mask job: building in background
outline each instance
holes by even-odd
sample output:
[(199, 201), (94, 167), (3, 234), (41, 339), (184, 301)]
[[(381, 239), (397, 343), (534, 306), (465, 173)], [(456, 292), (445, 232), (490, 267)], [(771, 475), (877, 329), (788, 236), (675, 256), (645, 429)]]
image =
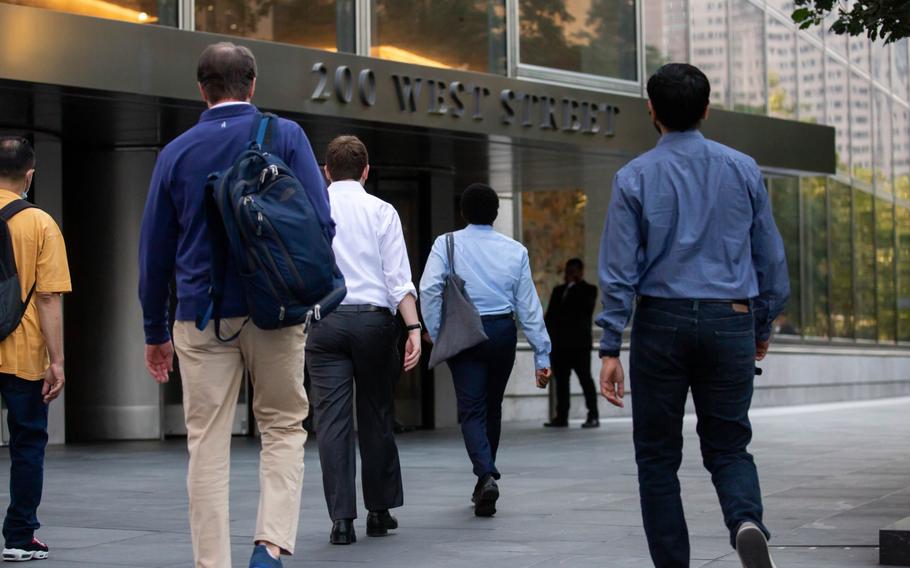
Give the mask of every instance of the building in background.
[[(65, 305), (69, 385), (65, 404), (53, 407), (54, 440), (139, 439), (182, 434), (180, 380), (159, 389), (144, 373), (141, 318), (136, 295), (138, 225), (157, 151), (196, 120), (202, 109), (194, 83), (196, 57), (206, 44), (227, 38), (245, 43), (256, 53), (260, 67), (256, 103), (301, 122), (321, 160), (326, 142), (339, 133), (356, 133), (369, 145), (373, 162), (368, 189), (395, 205), (402, 219), (416, 282), (434, 236), (459, 226), (458, 194), (469, 182), (486, 181), (502, 194), (502, 211), (496, 227), (527, 245), (539, 290), (550, 290), (567, 258), (581, 256), (594, 268), (613, 175), (625, 162), (657, 142), (644, 104), (646, 76), (665, 61), (688, 61), (701, 67), (712, 81), (714, 113), (704, 127), (708, 135), (755, 156), (766, 175), (776, 218), (787, 245), (794, 300), (778, 324), (778, 341), (757, 385), (756, 405), (789, 404), (910, 394), (910, 78), (907, 41), (885, 46), (814, 30), (800, 31), (787, 17), (792, 7), (782, 0), (167, 0), (0, 0), (0, 131), (25, 133), (34, 139), (40, 156), (33, 198), (61, 222), (70, 246), (75, 291)], [(455, 424), (455, 403), (447, 368), (404, 376), (396, 391), (399, 420), (424, 428)], [(531, 352), (521, 350), (504, 408), (506, 419), (546, 418), (548, 399), (534, 388)], [(238, 402), (236, 433), (252, 433), (245, 391)]]

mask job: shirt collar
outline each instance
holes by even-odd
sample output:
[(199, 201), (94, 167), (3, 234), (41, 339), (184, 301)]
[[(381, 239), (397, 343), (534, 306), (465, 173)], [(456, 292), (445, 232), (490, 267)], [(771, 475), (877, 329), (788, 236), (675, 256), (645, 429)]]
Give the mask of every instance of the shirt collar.
[(256, 107), (250, 103), (230, 101), (232, 102), (221, 103), (210, 108), (204, 111), (200, 118), (200, 122), (215, 120), (251, 114), (257, 112)]
[(482, 231), (486, 232), (495, 230), (491, 225), (468, 224), (466, 230), (478, 231)]
[(365, 192), (365, 190), (359, 181), (351, 180), (344, 180), (333, 182), (329, 185), (328, 190), (330, 192), (346, 191)]
[(661, 136), (659, 140), (658, 145), (673, 143), (677, 141), (696, 140), (704, 139), (703, 135), (697, 128), (685, 131), (675, 131), (669, 132)]

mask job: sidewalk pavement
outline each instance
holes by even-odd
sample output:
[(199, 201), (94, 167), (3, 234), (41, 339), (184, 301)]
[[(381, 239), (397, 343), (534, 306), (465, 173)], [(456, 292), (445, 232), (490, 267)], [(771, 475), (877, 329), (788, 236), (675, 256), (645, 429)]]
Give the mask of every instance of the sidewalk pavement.
[[(356, 524), (359, 540), (354, 546), (336, 547), (327, 544), (330, 525), (323, 501), (318, 457), (312, 440), (306, 457), (307, 469), (297, 550), (286, 566), (338, 568), (370, 567), (410, 568), (650, 567), (640, 520), (630, 421), (612, 418), (596, 431), (581, 430), (578, 423), (565, 430), (543, 429), (538, 423), (509, 424), (504, 430), (499, 462), (503, 474), (499, 512), (493, 519), (474, 518), (469, 500), (474, 481), (458, 430), (407, 433), (399, 437), (405, 488), (405, 507), (396, 511), (401, 527), (392, 537), (367, 538), (364, 527), (365, 511)], [(753, 446), (765, 496), (766, 521), (773, 533), (774, 554), (781, 568), (821, 568), (877, 566), (878, 529), (910, 514), (910, 398), (871, 402), (755, 411)], [(40, 514), (43, 526), (38, 536), (51, 546), (51, 558), (39, 565), (49, 567), (191, 567), (192, 560), (186, 516), (185, 449), (182, 439), (162, 443), (150, 442), (73, 445), (49, 450), (45, 495)], [(740, 566), (730, 548), (710, 478), (701, 466), (693, 419), (686, 419), (686, 456), (680, 474), (691, 536), (693, 567), (732, 568)], [(257, 445), (254, 439), (235, 439), (232, 466), (232, 508), (235, 567), (246, 567), (257, 506)], [(2, 451), (0, 484), (7, 485), (9, 457)]]

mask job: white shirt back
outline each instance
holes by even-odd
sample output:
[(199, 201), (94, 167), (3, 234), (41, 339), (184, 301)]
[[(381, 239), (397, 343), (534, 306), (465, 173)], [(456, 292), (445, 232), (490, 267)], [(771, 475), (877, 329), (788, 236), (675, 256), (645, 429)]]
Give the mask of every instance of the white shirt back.
[(416, 295), (400, 220), (395, 208), (378, 198), (367, 193), (358, 181), (347, 180), (332, 183), (328, 189), (332, 217), (336, 224), (336, 234), (333, 245), (337, 265), (346, 279), (347, 295), (342, 304), (349, 305), (360, 305), (367, 304), (390, 309), (395, 312), (399, 303), (408, 294)]

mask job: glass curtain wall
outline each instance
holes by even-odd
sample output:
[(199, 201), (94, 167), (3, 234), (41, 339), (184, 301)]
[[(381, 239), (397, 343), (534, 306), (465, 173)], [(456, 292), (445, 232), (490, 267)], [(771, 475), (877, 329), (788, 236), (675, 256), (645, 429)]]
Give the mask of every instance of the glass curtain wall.
[(33, 7), (121, 21), (142, 24), (154, 24), (177, 27), (178, 0), (95, 0), (91, 1), (83, 0), (0, 0), (1, 3)]

